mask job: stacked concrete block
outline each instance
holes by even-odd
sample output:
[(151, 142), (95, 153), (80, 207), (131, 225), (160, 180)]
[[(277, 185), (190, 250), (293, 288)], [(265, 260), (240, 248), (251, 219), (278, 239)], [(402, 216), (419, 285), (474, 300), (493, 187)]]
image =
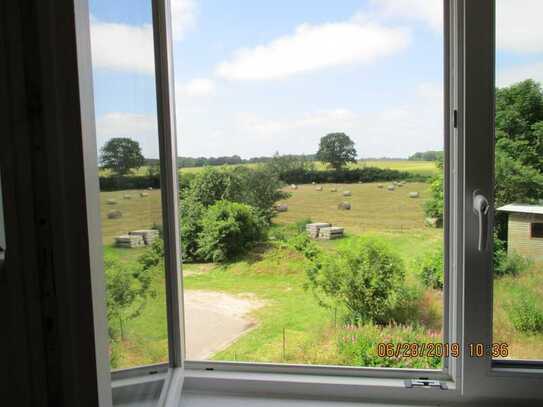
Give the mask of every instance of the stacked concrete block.
[(306, 225), (306, 230), (308, 234), (311, 238), (315, 239), (319, 237), (319, 230), (322, 228), (330, 227), (332, 225), (329, 223), (311, 223)]
[(115, 237), (115, 244), (117, 247), (126, 248), (137, 248), (142, 247), (146, 244), (145, 243), (142, 236), (140, 235), (134, 235), (128, 234), (130, 235), (123, 235)]
[(159, 236), (158, 230), (154, 229), (144, 229), (142, 230), (137, 230), (129, 232), (130, 237), (131, 236), (139, 236), (142, 238), (145, 245), (151, 245)]
[(344, 228), (340, 227), (325, 227), (320, 229), (319, 234), (319, 239), (327, 240), (331, 240), (340, 238), (344, 236)]

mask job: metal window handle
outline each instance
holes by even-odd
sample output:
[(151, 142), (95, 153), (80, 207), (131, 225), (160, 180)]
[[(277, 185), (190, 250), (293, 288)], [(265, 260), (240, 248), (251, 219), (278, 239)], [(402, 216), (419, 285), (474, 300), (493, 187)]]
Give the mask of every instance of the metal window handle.
[(485, 250), (487, 244), (488, 236), (488, 220), (489, 204), (487, 198), (478, 191), (474, 191), (473, 196), (473, 208), (474, 212), (478, 217), (479, 227), (478, 250), (481, 252)]

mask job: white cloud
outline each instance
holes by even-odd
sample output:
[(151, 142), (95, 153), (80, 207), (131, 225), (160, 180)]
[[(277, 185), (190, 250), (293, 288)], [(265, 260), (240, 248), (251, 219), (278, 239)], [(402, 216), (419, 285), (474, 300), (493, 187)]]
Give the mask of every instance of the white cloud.
[(241, 49), (235, 52), (232, 58), (218, 65), (216, 72), (222, 78), (234, 80), (261, 80), (282, 78), (295, 74), (329, 67), (357, 63), (370, 63), (378, 59), (398, 52), (406, 48), (410, 41), (410, 31), (400, 28), (390, 28), (374, 22), (359, 22), (352, 20), (347, 22), (329, 23), (319, 25), (305, 24), (298, 26), (293, 34), (284, 36), (276, 39), (267, 44), (261, 45), (248, 49)]
[(197, 9), (195, 0), (171, 0), (171, 14), (173, 30), (173, 36), (175, 40), (181, 40), (189, 29), (194, 27), (196, 20), (196, 15)]
[(102, 22), (93, 18), (91, 21), (91, 36), (92, 60), (94, 68), (101, 68), (116, 71), (125, 71), (149, 74), (154, 74), (154, 50), (152, 26), (148, 24), (140, 26), (134, 26), (123, 24)]
[(543, 14), (543, 1), (539, 0), (500, 0), (496, 2), (496, 39), (497, 47), (504, 50), (529, 53), (543, 52), (543, 25), (540, 18)]
[(410, 19), (420, 21), (428, 24), (434, 30), (439, 32), (443, 30), (443, 0), (372, 0), (371, 4), (374, 8), (376, 13), (383, 18), (395, 18), (403, 20)]
[(543, 83), (543, 62), (514, 66), (506, 69), (501, 69), (497, 71), (496, 83), (498, 87), (508, 86), (515, 83), (528, 79), (533, 79), (536, 81)]
[(185, 96), (194, 97), (198, 97), (209, 96), (215, 92), (215, 84), (213, 80), (205, 78), (196, 78), (179, 87), (178, 95), (181, 97)]
[[(94, 67), (116, 71), (141, 73), (146, 74), (154, 74), (154, 56), (153, 29), (151, 24), (133, 25), (111, 22), (105, 22), (91, 16), (90, 30), (91, 34), (92, 61)], [(181, 40), (186, 32), (195, 25), (196, 17), (196, 4), (194, 0), (172, 0), (171, 7), (173, 34), (174, 40)]]
[(97, 140), (98, 148), (101, 148), (109, 139), (117, 137), (126, 137), (139, 142), (142, 149), (143, 155), (147, 158), (158, 158), (158, 139), (157, 120), (155, 115), (120, 112), (109, 112), (99, 117), (96, 124)]

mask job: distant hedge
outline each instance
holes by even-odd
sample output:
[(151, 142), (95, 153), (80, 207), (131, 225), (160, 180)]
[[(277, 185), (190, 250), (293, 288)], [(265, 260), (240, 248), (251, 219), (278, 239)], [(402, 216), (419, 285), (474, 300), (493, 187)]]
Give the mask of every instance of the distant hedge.
[(365, 167), (353, 169), (336, 171), (337, 170), (327, 170), (323, 171), (315, 170), (306, 170), (298, 169), (285, 172), (280, 175), (280, 179), (288, 184), (305, 184), (313, 182), (318, 183), (335, 183), (374, 182), (381, 182), (399, 180), (426, 181), (428, 177), (403, 171), (388, 169), (383, 169), (375, 167)]
[(134, 189), (160, 188), (160, 178), (158, 174), (156, 175), (136, 175), (99, 177), (99, 185), (101, 191), (110, 191)]
[[(279, 174), (280, 180), (288, 184), (329, 183), (382, 182), (399, 180), (422, 181), (427, 181), (429, 177), (408, 172), (389, 169), (384, 169), (373, 167), (360, 168), (336, 171), (334, 170), (323, 170), (293, 169)], [(158, 174), (156, 175), (136, 175), (99, 177), (100, 191), (111, 191), (133, 189), (160, 188), (160, 178)], [(185, 174), (183, 178), (190, 179), (189, 174)]]

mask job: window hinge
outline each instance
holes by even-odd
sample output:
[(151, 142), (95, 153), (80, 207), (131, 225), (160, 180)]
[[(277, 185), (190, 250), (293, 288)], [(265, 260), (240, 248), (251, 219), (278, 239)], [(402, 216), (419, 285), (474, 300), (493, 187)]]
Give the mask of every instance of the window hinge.
[(405, 380), (405, 384), (406, 388), (422, 388), (447, 390), (447, 385), (437, 380), (419, 379), (411, 379), (409, 380)]
[(455, 108), (455, 110), (453, 110), (453, 128), (457, 128), (458, 126), (458, 112)]

